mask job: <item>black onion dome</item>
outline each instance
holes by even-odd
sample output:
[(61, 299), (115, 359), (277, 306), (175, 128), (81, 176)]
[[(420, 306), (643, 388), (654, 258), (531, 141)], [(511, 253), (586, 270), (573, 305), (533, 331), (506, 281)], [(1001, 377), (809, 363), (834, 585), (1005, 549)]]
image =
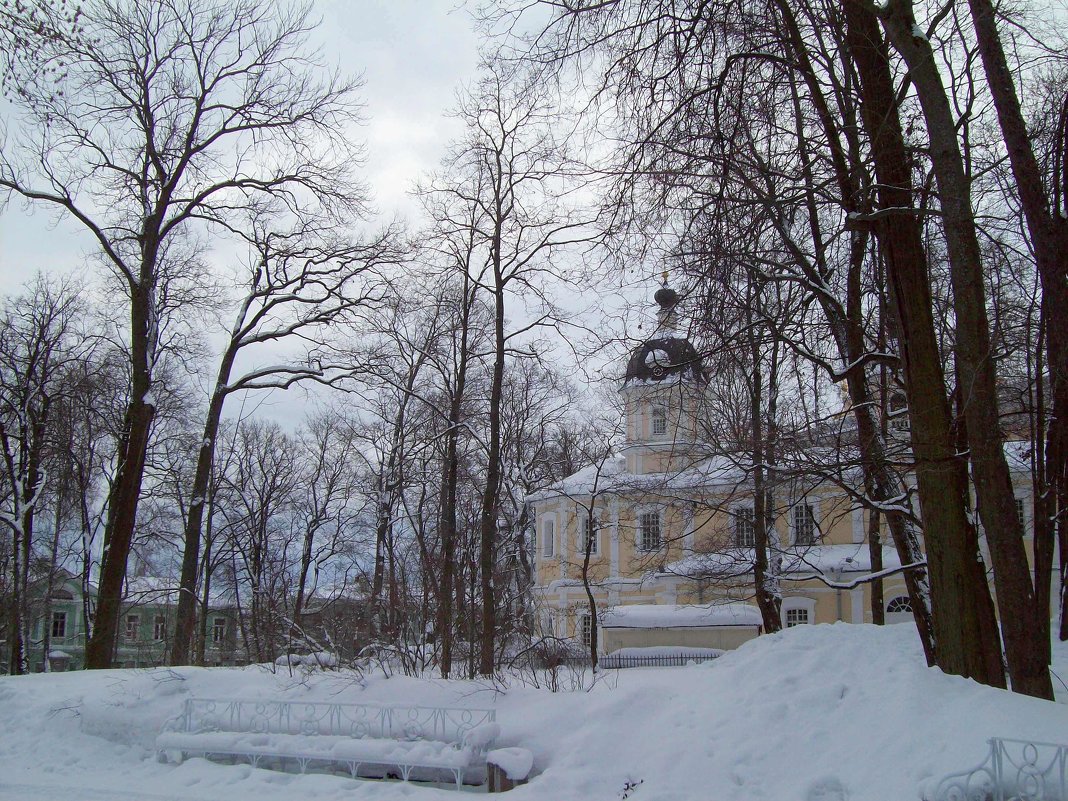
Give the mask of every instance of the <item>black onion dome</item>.
[(634, 349), (627, 364), (625, 383), (636, 380), (657, 382), (677, 376), (704, 383), (706, 379), (702, 367), (700, 355), (689, 340), (676, 337), (653, 338)]
[(666, 286), (662, 286), (654, 295), (654, 301), (665, 311), (670, 311), (678, 304), (680, 297), (675, 290)]

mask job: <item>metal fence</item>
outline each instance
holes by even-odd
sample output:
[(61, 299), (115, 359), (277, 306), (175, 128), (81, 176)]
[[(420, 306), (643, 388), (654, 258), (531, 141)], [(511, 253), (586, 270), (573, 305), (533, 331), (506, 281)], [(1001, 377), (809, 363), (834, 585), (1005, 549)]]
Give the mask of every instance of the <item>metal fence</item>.
[(640, 667), (677, 667), (684, 666), (690, 663), (703, 663), (719, 657), (716, 655), (698, 655), (676, 654), (652, 655), (618, 655), (608, 654), (601, 658), (599, 664), (603, 669), (620, 669)]
[(923, 795), (932, 801), (972, 801), (977, 798), (986, 801), (1068, 801), (1068, 745), (996, 738), (989, 740), (990, 751), (984, 761), (971, 770), (949, 775), (940, 782), (931, 793)]

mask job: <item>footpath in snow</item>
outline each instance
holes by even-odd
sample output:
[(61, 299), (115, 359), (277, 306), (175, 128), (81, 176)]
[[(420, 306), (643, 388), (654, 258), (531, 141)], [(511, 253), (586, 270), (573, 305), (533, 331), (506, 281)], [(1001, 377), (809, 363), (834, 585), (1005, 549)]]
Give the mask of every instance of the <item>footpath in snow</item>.
[[(553, 693), (514, 681), (506, 687), (483, 682), (354, 675), (344, 671), (195, 668), (85, 672), (0, 678), (0, 798), (4, 801), (127, 801), (264, 801), (382, 799), (458, 799), (456, 790), (310, 774), (304, 776), (192, 758), (178, 766), (157, 763), (152, 745), (160, 727), (189, 696), (495, 707), (502, 733), (494, 747), (520, 746), (534, 752), (534, 779), (504, 796), (515, 801), (619, 801), (625, 797), (637, 801), (906, 801), (918, 799), (922, 783), (972, 766), (985, 756), (985, 740), (991, 736), (1068, 742), (1068, 705), (1036, 701), (927, 669), (911, 626), (831, 626), (801, 626), (759, 639), (704, 665), (610, 671), (590, 689)], [(1054, 670), (1068, 680), (1068, 649), (1057, 645)]]

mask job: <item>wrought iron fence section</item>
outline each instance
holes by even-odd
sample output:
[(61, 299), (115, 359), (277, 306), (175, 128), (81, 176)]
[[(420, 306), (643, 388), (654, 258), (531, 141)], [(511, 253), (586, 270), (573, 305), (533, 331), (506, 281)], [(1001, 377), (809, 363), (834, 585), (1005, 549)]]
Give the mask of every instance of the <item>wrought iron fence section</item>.
[(991, 738), (987, 756), (980, 764), (970, 770), (952, 774), (941, 780), (932, 795), (924, 796), (932, 801), (1068, 801), (1068, 745), (1000, 738)]
[(337, 703), (333, 702), (186, 699), (179, 727), (188, 732), (231, 731), (271, 734), (340, 734), (356, 738), (371, 738), (409, 740), (428, 739), (459, 743), (468, 731), (483, 724), (495, 722), (496, 714), (492, 709)]
[(692, 663), (703, 663), (719, 657), (715, 655), (696, 655), (676, 654), (654, 655), (623, 655), (617, 656), (610, 654), (601, 658), (599, 665), (605, 669), (622, 669), (640, 667), (680, 667)]

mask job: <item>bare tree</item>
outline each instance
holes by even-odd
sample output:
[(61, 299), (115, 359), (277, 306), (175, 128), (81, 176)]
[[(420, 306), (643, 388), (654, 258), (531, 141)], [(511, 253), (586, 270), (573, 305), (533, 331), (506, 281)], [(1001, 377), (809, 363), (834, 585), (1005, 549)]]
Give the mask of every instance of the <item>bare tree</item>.
[(360, 211), (359, 197), (351, 194), (352, 172), (358, 161), (346, 128), (356, 117), (355, 84), (322, 72), (305, 45), (311, 26), (307, 9), (276, 9), (251, 0), (156, 0), (146, 3), (100, 1), (86, 7), (80, 18), (84, 36), (44, 35), (31, 40), (44, 65), (64, 68), (56, 85), (30, 77), (15, 98), (19, 125), (0, 158), (0, 186), (33, 203), (54, 208), (86, 227), (100, 249), (102, 258), (129, 299), (130, 393), (109, 504), (96, 618), (86, 666), (108, 667), (115, 645), (122, 584), (133, 534), (151, 427), (156, 410), (155, 373), (160, 345), (159, 292), (170, 275), (188, 270), (199, 232), (237, 229), (249, 208), (268, 200), (298, 214), (306, 195), (339, 210)]
[(58, 527), (53, 532), (51, 549), (35, 544), (35, 529), (40, 512), (45, 508), (49, 451), (55, 434), (54, 411), (62, 392), (74, 389), (64, 378), (65, 371), (81, 357), (77, 326), (82, 310), (80, 295), (69, 286), (54, 284), (39, 276), (25, 296), (7, 299), (0, 318), (0, 457), (3, 466), (0, 475), (0, 523), (10, 537), (10, 618), (7, 626), (11, 643), (9, 672), (26, 673), (28, 633), (28, 588), (33, 558), (50, 550), (54, 558), (58, 545)]
[[(226, 399), (233, 393), (257, 389), (285, 389), (304, 380), (330, 384), (351, 373), (349, 362), (325, 362), (312, 351), (325, 329), (377, 294), (368, 280), (381, 261), (393, 259), (392, 231), (368, 243), (353, 243), (340, 236), (322, 221), (313, 221), (285, 234), (264, 230), (262, 222), (253, 223), (251, 232), (253, 253), (236, 317), (228, 332), (210, 397), (192, 485), (184, 536), (182, 571), (172, 663), (183, 664), (187, 662), (194, 631), (196, 586), (204, 508), (218, 430)], [(299, 338), (306, 347), (286, 360), (277, 357), (234, 373), (235, 363), (263, 344), (286, 345)]]
[[(484, 266), (472, 280), (493, 299), (492, 369), (488, 403), (489, 423), (485, 446), (487, 469), (481, 504), (479, 569), (481, 574), (482, 615), (479, 672), (487, 675), (495, 670), (497, 614), (494, 582), (500, 509), (502, 437), (500, 412), (507, 356), (529, 331), (556, 322), (544, 291), (538, 287), (547, 275), (563, 279), (564, 273), (556, 258), (564, 251), (594, 238), (591, 215), (567, 208), (563, 199), (568, 188), (563, 179), (561, 142), (553, 130), (554, 117), (543, 88), (532, 75), (510, 74), (505, 64), (486, 63), (483, 76), (475, 90), (461, 102), (459, 116), (468, 129), (448, 167), (456, 179), (447, 191), (473, 211), (469, 219)], [(506, 310), (519, 296), (535, 303), (526, 320), (507, 330)]]

